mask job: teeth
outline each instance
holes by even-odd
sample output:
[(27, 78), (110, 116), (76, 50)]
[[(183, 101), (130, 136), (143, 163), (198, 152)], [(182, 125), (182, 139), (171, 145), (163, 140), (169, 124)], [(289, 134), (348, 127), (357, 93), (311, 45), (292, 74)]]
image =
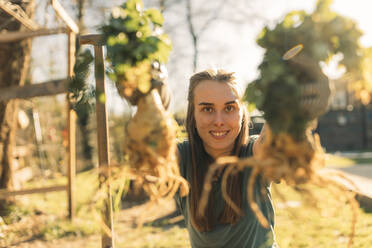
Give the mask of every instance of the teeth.
[(228, 133), (226, 132), (210, 132), (215, 136), (222, 136)]

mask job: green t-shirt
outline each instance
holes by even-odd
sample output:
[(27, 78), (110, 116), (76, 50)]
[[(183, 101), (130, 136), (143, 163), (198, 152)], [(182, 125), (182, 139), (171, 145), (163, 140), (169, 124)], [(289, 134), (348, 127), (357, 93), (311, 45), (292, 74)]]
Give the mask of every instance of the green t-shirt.
[[(251, 169), (248, 168), (243, 171), (243, 202), (244, 214), (238, 222), (232, 225), (228, 224), (218, 224), (212, 231), (200, 232), (193, 227), (191, 223), (191, 216), (189, 208), (189, 196), (181, 198), (177, 193), (175, 198), (179, 209), (184, 217), (186, 226), (188, 230), (192, 248), (216, 248), (220, 247), (233, 248), (260, 248), (277, 247), (274, 240), (274, 212), (271, 199), (270, 189), (270, 185), (262, 186), (265, 190), (265, 194), (261, 193), (261, 185), (259, 177), (255, 184), (255, 199), (265, 217), (266, 217), (270, 224), (270, 228), (266, 229), (260, 225), (256, 217), (247, 203), (247, 192), (246, 188)], [(180, 172), (182, 176), (190, 182), (191, 176), (191, 150), (188, 140), (178, 144), (178, 149), (180, 156)], [(214, 195), (217, 217), (221, 213), (225, 204), (221, 192), (220, 181), (218, 181), (211, 191)], [(248, 157), (252, 155), (252, 150), (253, 142), (249, 142), (249, 145), (243, 147), (240, 153), (239, 157)]]

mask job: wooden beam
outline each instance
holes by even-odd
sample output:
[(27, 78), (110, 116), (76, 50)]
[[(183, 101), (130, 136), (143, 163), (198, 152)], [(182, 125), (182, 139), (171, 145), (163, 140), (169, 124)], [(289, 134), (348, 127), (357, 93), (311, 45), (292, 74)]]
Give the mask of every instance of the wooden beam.
[(78, 37), (79, 43), (80, 45), (89, 44), (97, 46), (101, 46), (104, 45), (103, 36), (102, 34), (91, 34), (89, 35), (83, 35)]
[(53, 186), (37, 188), (20, 190), (14, 191), (0, 190), (0, 199), (5, 199), (8, 197), (19, 195), (23, 195), (37, 193), (43, 193), (60, 191), (64, 191), (67, 189), (66, 185), (59, 185), (57, 186)]
[[(68, 124), (67, 122), (68, 128), (68, 145), (67, 149), (68, 159), (68, 196), (68, 207), (69, 217), (72, 221), (75, 215), (75, 188), (76, 166), (76, 122), (77, 118), (76, 113), (73, 109), (70, 101), (69, 94), (67, 94), (67, 104)], [(73, 68), (75, 63), (76, 41), (76, 34), (71, 31), (68, 34), (68, 50), (67, 59), (68, 57), (67, 73), (69, 77), (73, 77)]]
[(39, 28), (39, 25), (29, 18), (22, 8), (18, 5), (14, 4), (13, 5), (10, 1), (0, 0), (0, 8), (6, 12), (8, 14), (12, 16), (27, 28), (33, 31)]
[(102, 211), (102, 217), (104, 226), (101, 233), (102, 241), (101, 239), (102, 248), (114, 248), (113, 235), (114, 232), (113, 225), (112, 200), (110, 186), (110, 162), (109, 145), (108, 122), (106, 107), (106, 101), (105, 80), (104, 75), (105, 75), (103, 46), (94, 46), (95, 58), (95, 68), (96, 90), (96, 100), (97, 132), (98, 150), (99, 172), (99, 177), (100, 187), (105, 193), (104, 207)]
[(77, 24), (74, 21), (68, 14), (59, 2), (58, 0), (52, 0), (52, 6), (54, 10), (55, 10), (57, 14), (64, 22), (70, 30), (77, 34), (78, 32), (79, 34), (79, 28)]
[(0, 101), (4, 101), (14, 99), (23, 99), (35, 97), (56, 95), (68, 92), (69, 80), (65, 79), (60, 79), (58, 80), (53, 80), (46, 82), (42, 83), (23, 86), (10, 87), (6, 88), (2, 88), (0, 92)]
[(52, 29), (41, 29), (33, 31), (25, 32), (12, 32), (0, 33), (0, 43), (4, 43), (13, 42), (29, 38), (40, 36), (53, 35), (57, 34), (66, 33), (67, 29), (65, 28), (56, 28)]

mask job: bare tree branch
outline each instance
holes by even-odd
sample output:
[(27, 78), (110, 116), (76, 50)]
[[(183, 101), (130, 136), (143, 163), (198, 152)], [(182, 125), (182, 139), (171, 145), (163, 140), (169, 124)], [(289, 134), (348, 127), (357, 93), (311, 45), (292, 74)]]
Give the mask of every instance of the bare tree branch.
[(199, 37), (208, 29), (212, 22), (219, 18), (221, 11), (222, 10), (224, 6), (228, 1), (224, 0), (221, 0), (217, 8), (216, 7), (216, 11), (212, 12), (214, 13), (202, 26), (198, 34)]
[(198, 59), (198, 36), (195, 30), (192, 20), (192, 11), (191, 0), (186, 0), (186, 14), (188, 27), (190, 34), (192, 38), (194, 54), (193, 52), (193, 71), (196, 71)]
[(269, 19), (262, 14), (261, 13), (258, 8), (258, 10), (254, 7), (255, 1), (251, 1), (249, 2), (243, 1), (243, 6), (239, 4), (235, 4), (231, 5), (231, 11), (234, 13), (228, 17), (230, 18), (224, 18), (225, 21), (231, 22), (235, 24), (241, 24), (245, 23), (250, 22), (250, 23), (260, 21), (265, 23), (269, 23)]

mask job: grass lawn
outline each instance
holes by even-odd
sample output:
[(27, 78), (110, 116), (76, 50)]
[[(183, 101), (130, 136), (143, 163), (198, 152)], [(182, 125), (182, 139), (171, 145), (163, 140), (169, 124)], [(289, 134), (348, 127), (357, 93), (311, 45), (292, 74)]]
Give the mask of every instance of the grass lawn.
[[(282, 194), (286, 196), (288, 202), (293, 206), (296, 206), (291, 208), (284, 205), (273, 192), (273, 198), (275, 206), (276, 216), (276, 222), (275, 231), (279, 245), (282, 247), (294, 248), (307, 247), (346, 247), (351, 229), (351, 222), (352, 212), (350, 206), (345, 201), (340, 199), (342, 196), (337, 199), (326, 190), (317, 188), (312, 188), (314, 194), (319, 200), (319, 210), (313, 207), (304, 205), (301, 201), (301, 196), (292, 189), (284, 185), (279, 185), (279, 189)], [(356, 229), (356, 234), (354, 238), (354, 245), (351, 247), (366, 248), (371, 247), (372, 241), (372, 213), (365, 212), (362, 208), (358, 210), (358, 219)]]
[(353, 166), (358, 164), (359, 165), (365, 165), (367, 166), (372, 164), (372, 158), (362, 158), (364, 157), (356, 158), (348, 158), (335, 155), (331, 154), (326, 154), (326, 165), (327, 167), (336, 168), (340, 168)]
[[(66, 192), (58, 192), (41, 195), (37, 194), (20, 197), (17, 206), (12, 208), (9, 215), (0, 226), (0, 246), (7, 247), (22, 240), (33, 239), (41, 240), (46, 246), (33, 246), (33, 242), (24, 242), (29, 246), (13, 246), (17, 247), (79, 247), (100, 247), (99, 231), (100, 227), (97, 217), (97, 212), (92, 211), (92, 196), (97, 187), (97, 177), (95, 172), (90, 171), (78, 174), (76, 182), (77, 217), (72, 224), (65, 218), (67, 214)], [(342, 199), (342, 195), (336, 200), (326, 189), (312, 188), (312, 192), (319, 200), (319, 210), (313, 207), (306, 207), (302, 201), (299, 194), (285, 185), (279, 184), (278, 189), (285, 197), (291, 208), (282, 203), (273, 192), (276, 215), (276, 222), (275, 231), (277, 240), (280, 247), (289, 248), (314, 247), (347, 247), (348, 238), (351, 228), (351, 210), (348, 204)], [(190, 247), (186, 229), (181, 226), (166, 223), (154, 225), (147, 225), (140, 229), (134, 228), (132, 224), (120, 218), (122, 211), (115, 214), (115, 230), (117, 247), (121, 248), (144, 247)], [(357, 225), (353, 248), (370, 248), (372, 243), (372, 214), (359, 209)], [(355, 161), (330, 155), (327, 160), (327, 164), (332, 165), (352, 166)], [(66, 183), (66, 179), (62, 177), (53, 181), (33, 182), (39, 186), (46, 184)]]

